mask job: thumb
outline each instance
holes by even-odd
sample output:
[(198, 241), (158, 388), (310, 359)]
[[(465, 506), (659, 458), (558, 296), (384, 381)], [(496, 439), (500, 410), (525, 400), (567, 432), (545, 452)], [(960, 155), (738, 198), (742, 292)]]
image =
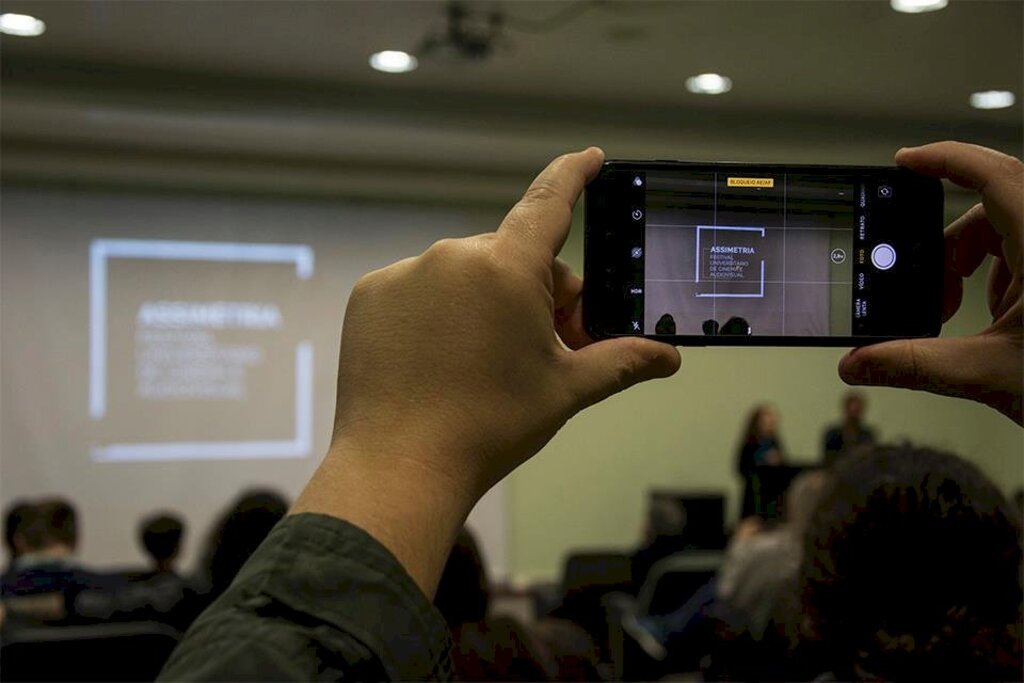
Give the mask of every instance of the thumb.
[(975, 367), (977, 358), (986, 356), (984, 350), (976, 347), (983, 341), (978, 337), (940, 339), (900, 340), (853, 349), (839, 361), (839, 375), (847, 384), (896, 387), (923, 390), (943, 395), (967, 398), (978, 398), (974, 395), (978, 387), (978, 376), (984, 373), (982, 368)]
[(679, 351), (671, 345), (641, 338), (620, 338), (599, 341), (571, 353), (571, 383), (574, 395), (579, 399), (575, 410), (581, 410), (643, 381), (671, 376), (679, 369), (681, 361)]

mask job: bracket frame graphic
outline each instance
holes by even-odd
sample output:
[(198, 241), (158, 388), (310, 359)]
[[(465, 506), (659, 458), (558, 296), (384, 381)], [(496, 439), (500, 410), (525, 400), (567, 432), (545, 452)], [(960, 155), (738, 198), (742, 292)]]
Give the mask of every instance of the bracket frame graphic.
[[(101, 238), (90, 243), (90, 310), (89, 413), (92, 420), (101, 420), (106, 413), (107, 383), (107, 265), (111, 258), (226, 262), (277, 263), (294, 263), (298, 279), (307, 280), (313, 275), (314, 255), (311, 246), (296, 244), (244, 243)], [(291, 440), (204, 441), (117, 443), (93, 447), (91, 453), (93, 460), (99, 462), (297, 458), (308, 456), (312, 452), (313, 412), (313, 346), (309, 340), (303, 340), (295, 348), (295, 433)]]
[[(700, 275), (701, 261), (701, 230), (728, 231), (757, 232), (764, 239), (767, 230), (763, 227), (725, 226), (718, 226), (696, 225), (695, 279), (695, 283), (701, 283)], [(765, 265), (763, 256), (760, 263), (760, 284), (758, 293), (698, 293), (694, 296), (700, 298), (764, 298), (764, 287)]]

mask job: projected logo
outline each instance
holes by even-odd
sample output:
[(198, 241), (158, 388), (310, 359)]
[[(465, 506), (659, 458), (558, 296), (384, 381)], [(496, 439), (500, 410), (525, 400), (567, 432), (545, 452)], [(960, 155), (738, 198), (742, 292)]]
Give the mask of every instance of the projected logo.
[(695, 272), (696, 296), (706, 298), (763, 298), (765, 279), (765, 239), (766, 231), (764, 227), (705, 226), (697, 225), (696, 230), (696, 263)]
[(307, 245), (117, 239), (94, 239), (90, 252), (90, 378), (89, 411), (95, 426), (92, 456), (96, 461), (138, 461), (304, 457), (312, 451), (313, 413), (313, 346), (302, 334), (309, 326), (297, 322), (289, 312), (299, 309), (314, 268), (313, 250)]

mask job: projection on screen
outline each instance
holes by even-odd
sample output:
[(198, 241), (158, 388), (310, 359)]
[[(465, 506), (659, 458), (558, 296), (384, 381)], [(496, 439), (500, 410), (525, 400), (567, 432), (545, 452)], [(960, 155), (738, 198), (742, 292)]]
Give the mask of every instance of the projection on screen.
[(301, 325), (289, 325), (288, 302), (300, 296), (313, 274), (314, 256), (309, 245), (149, 240), (96, 239), (90, 246), (90, 373), (89, 411), (94, 427), (91, 454), (95, 461), (138, 461), (306, 457), (312, 451), (313, 348)]

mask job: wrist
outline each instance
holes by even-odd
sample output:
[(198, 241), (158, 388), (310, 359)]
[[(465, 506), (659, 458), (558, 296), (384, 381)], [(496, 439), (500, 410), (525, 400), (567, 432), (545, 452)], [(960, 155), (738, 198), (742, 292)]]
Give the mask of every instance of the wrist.
[(432, 596), (454, 539), (479, 496), (468, 480), (463, 480), (443, 468), (434, 466), (430, 447), (410, 441), (401, 445), (405, 453), (395, 454), (390, 446), (380, 445), (374, 448), (353, 438), (339, 436), (334, 441), (319, 468), (292, 508), (291, 513), (313, 512), (342, 518), (360, 527), (391, 551), (427, 596)]

